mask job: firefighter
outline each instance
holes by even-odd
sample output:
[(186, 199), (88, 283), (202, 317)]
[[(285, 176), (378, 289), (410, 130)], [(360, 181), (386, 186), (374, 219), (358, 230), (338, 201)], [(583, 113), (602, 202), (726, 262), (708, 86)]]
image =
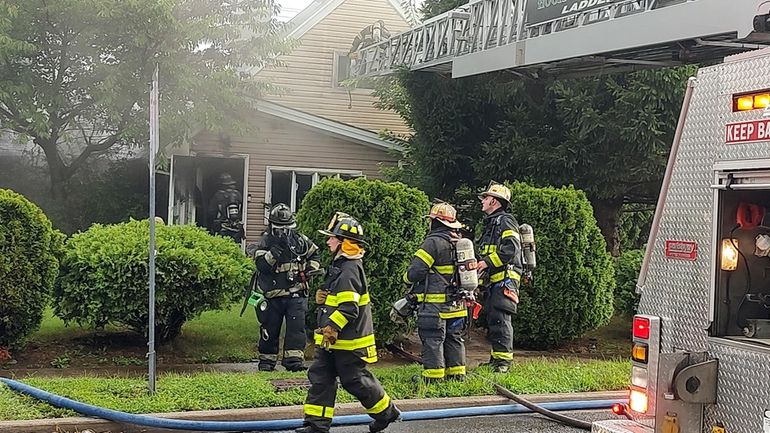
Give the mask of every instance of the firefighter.
[(467, 315), (467, 310), (459, 290), (455, 276), (455, 267), (456, 255), (453, 243), (460, 237), (461, 222), (457, 221), (455, 208), (447, 203), (440, 203), (433, 206), (427, 218), (430, 218), (430, 231), (417, 251), (403, 277), (406, 283), (412, 285), (411, 292), (415, 297), (417, 304), (417, 321), (418, 333), (422, 343), (423, 379), (429, 382), (444, 379), (463, 379), (465, 375), (465, 349), (462, 335)]
[(219, 177), (220, 188), (214, 193), (209, 203), (208, 210), (208, 228), (210, 233), (232, 238), (235, 242), (240, 244), (245, 236), (242, 220), (242, 208), (243, 204), (241, 192), (235, 188), (236, 182), (229, 173), (222, 173)]
[(338, 212), (332, 218), (326, 230), (319, 231), (328, 237), (327, 243), (333, 258), (323, 285), (316, 293), (316, 302), (318, 306), (318, 327), (313, 335), (316, 346), (314, 362), (308, 371), (308, 378), (311, 384), (304, 407), (304, 426), (295, 431), (299, 433), (316, 433), (329, 431), (332, 420), (337, 390), (337, 378), (344, 389), (358, 399), (374, 420), (369, 425), (369, 432), (374, 433), (382, 431), (400, 416), (400, 412), (394, 404), (379, 382), (365, 366), (377, 360), (371, 305), (362, 259), (365, 253), (363, 228), (357, 220), (347, 214)]
[(258, 313), (262, 328), (258, 347), (259, 353), (259, 371), (274, 371), (277, 362), (281, 327), (285, 318), (286, 324), (283, 355), (281, 364), (289, 371), (304, 371), (305, 319), (307, 308), (308, 284), (309, 274), (318, 270), (320, 266), (318, 247), (306, 236), (296, 231), (295, 217), (287, 205), (280, 203), (270, 209), (268, 218), (269, 229), (250, 250), (256, 250), (253, 255), (259, 272), (257, 283), (267, 302), (267, 309)]
[(483, 288), (484, 306), (487, 311), (488, 329), (488, 339), (492, 345), (490, 363), (494, 372), (509, 372), (513, 354), (513, 340), (512, 315), (516, 313), (519, 300), (518, 295), (522, 269), (520, 236), (516, 219), (509, 211), (511, 191), (505, 186), (491, 181), (487, 190), (480, 194), (482, 210), (486, 215), (483, 221), (483, 231), (478, 242), (480, 257), (477, 267), (479, 274), (479, 284)]

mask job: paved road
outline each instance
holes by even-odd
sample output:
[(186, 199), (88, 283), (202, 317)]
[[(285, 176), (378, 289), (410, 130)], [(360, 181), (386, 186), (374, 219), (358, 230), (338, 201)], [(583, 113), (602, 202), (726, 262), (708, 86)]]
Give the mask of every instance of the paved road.
[[(521, 415), (506, 415), (471, 417), (440, 420), (399, 422), (392, 424), (385, 433), (585, 433), (586, 430), (565, 426), (538, 415), (523, 414)], [(613, 414), (608, 410), (586, 411), (564, 412), (560, 413), (588, 421), (595, 421), (613, 418)], [(348, 426), (333, 427), (330, 433), (368, 433), (368, 428), (364, 425)]]

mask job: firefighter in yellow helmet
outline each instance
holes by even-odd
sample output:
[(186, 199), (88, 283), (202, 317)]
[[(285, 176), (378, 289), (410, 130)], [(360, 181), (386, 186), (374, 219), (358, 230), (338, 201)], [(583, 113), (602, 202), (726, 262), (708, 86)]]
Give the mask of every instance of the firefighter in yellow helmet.
[(463, 225), (457, 220), (455, 208), (448, 203), (438, 203), (433, 206), (427, 218), (430, 218), (430, 230), (411, 262), (403, 277), (404, 282), (411, 285), (410, 298), (416, 302), (418, 333), (422, 343), (423, 379), (430, 382), (446, 378), (461, 379), (465, 378), (465, 349), (462, 336), (467, 315), (464, 299), (461, 298), (456, 275), (454, 242), (460, 238), (459, 230)]
[(333, 260), (327, 272), (326, 281), (316, 294), (316, 302), (318, 306), (318, 327), (315, 331), (314, 339), (316, 346), (314, 362), (307, 372), (311, 384), (304, 407), (304, 426), (295, 431), (299, 433), (325, 433), (329, 431), (332, 420), (337, 390), (337, 378), (344, 389), (357, 398), (374, 420), (369, 425), (369, 432), (374, 433), (382, 431), (400, 416), (399, 411), (381, 385), (366, 367), (370, 363), (377, 362), (377, 357), (370, 299), (362, 259), (365, 253), (364, 247), (365, 243), (363, 227), (356, 219), (344, 213), (338, 212), (333, 217), (326, 230), (319, 231), (329, 237), (326, 242), (332, 254)]
[(488, 339), (492, 347), (491, 351), (490, 364), (495, 372), (505, 372), (509, 371), (513, 355), (513, 339), (512, 316), (517, 310), (520, 279), (523, 268), (521, 258), (521, 243), (517, 220), (509, 211), (511, 195), (510, 189), (501, 184), (490, 182), (488, 189), (479, 195), (483, 211), (486, 215), (483, 221), (483, 231), (477, 244), (479, 249), (479, 262), (477, 268), (480, 274), (479, 283), (485, 296), (484, 306), (487, 311), (488, 329)]

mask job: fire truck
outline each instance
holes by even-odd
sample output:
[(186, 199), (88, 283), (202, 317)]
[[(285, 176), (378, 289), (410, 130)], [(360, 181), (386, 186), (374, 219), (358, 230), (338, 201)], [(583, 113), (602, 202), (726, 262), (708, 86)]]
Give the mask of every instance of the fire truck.
[(770, 49), (766, 48), (726, 57), (723, 63), (701, 69), (689, 82), (637, 287), (641, 294), (639, 313), (633, 320), (632, 372), (628, 409), (630, 420), (597, 422), (593, 427), (594, 432), (770, 433)]
[(460, 77), (507, 69), (524, 78), (537, 79), (550, 75), (573, 75), (690, 63), (709, 64), (689, 80), (637, 286), (642, 299), (633, 322), (632, 368), (626, 418), (593, 423), (594, 433), (770, 433), (770, 47), (770, 0), (525, 0), (473, 0), (465, 6), (433, 18), (411, 30), (360, 48), (354, 55), (353, 73), (363, 76), (390, 73), (397, 65)]

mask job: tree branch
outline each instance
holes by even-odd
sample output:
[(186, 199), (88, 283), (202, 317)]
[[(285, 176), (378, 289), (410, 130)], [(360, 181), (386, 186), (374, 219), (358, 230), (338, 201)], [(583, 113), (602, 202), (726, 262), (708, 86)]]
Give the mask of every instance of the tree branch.
[(70, 175), (77, 171), (86, 161), (92, 154), (107, 150), (115, 144), (117, 143), (120, 132), (119, 131), (114, 134), (95, 144), (88, 145), (75, 160), (73, 160), (67, 168), (68, 175)]
[[(126, 126), (130, 116), (131, 108), (128, 108), (123, 114), (118, 126), (113, 134), (103, 139), (96, 144), (92, 144), (92, 136), (86, 140), (88, 144), (78, 157), (66, 168), (69, 176), (80, 168), (92, 154), (107, 150), (117, 143), (122, 132)], [(85, 131), (81, 129), (82, 132), (85, 139)]]
[(3, 102), (0, 106), (0, 111), (7, 119), (11, 124), (10, 130), (11, 129), (21, 134), (26, 134), (33, 135), (29, 130), (31, 125), (26, 120), (22, 119), (19, 115), (17, 110), (6, 102)]

